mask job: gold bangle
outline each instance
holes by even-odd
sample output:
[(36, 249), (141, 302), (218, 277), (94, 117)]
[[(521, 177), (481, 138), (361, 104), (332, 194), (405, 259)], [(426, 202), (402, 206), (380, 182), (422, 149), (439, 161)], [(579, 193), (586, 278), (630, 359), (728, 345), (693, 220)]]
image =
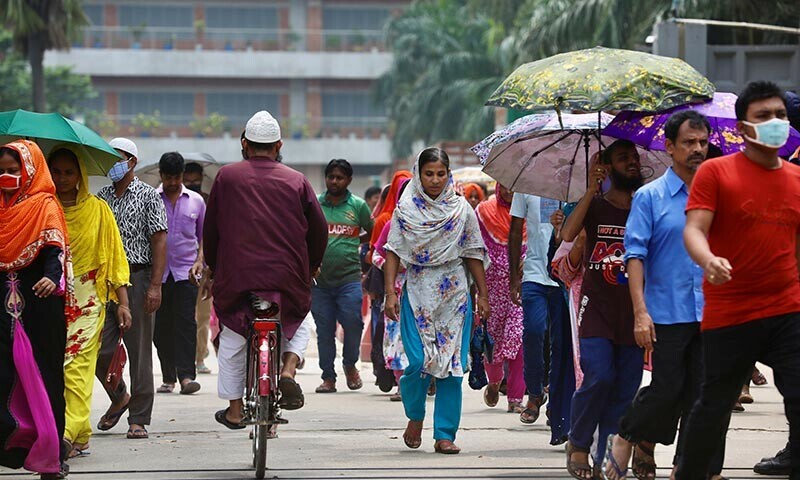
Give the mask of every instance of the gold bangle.
[(122, 305), (118, 305), (118, 308), (124, 309), (130, 311), (130, 308), (128, 306)]
[(390, 295), (395, 296), (397, 295), (396, 292), (385, 292), (385, 297), (390, 296)]

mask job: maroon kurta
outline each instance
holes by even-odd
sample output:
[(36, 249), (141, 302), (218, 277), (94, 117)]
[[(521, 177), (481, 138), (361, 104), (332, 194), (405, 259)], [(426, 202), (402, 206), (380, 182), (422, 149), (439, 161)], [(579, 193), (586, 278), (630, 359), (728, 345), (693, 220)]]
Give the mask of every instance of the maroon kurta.
[(222, 167), (214, 182), (208, 203), (203, 235), (205, 260), (213, 272), (213, 306), (221, 324), (245, 337), (251, 312), (248, 292), (278, 291), (281, 295), (281, 319), (285, 335), (291, 339), (310, 309), (311, 297), (310, 290), (311, 272), (321, 264), (327, 242), (327, 222), (311, 186), (304, 175), (282, 164), (262, 156)]

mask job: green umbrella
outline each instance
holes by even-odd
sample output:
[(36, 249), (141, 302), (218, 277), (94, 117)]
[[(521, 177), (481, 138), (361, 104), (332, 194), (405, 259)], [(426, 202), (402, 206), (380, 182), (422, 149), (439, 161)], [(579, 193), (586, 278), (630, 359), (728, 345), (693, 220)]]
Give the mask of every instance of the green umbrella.
[(83, 161), (87, 175), (105, 176), (109, 170), (114, 164), (122, 159), (118, 152), (93, 130), (78, 122), (66, 118), (57, 113), (36, 113), (23, 110), (0, 112), (0, 143), (4, 144), (22, 138), (33, 140), (38, 144), (46, 156), (57, 146), (67, 144)]
[(577, 110), (589, 112), (616, 110), (647, 111), (659, 111), (685, 104), (699, 102), (711, 99), (715, 91), (714, 85), (690, 65), (680, 59), (664, 57), (635, 51), (596, 47), (591, 49), (576, 51), (560, 54), (520, 66), (508, 76), (488, 100), (487, 105), (529, 111), (554, 110)]

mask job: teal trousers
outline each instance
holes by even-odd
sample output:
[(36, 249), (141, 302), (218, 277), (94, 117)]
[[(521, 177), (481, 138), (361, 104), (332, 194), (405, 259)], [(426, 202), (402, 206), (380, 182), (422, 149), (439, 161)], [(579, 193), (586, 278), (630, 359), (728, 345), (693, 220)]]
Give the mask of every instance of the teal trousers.
[[(401, 308), (401, 330), (402, 340), (409, 364), (400, 380), (400, 386), (405, 413), (408, 419), (414, 421), (423, 421), (425, 417), (427, 391), (433, 376), (422, 372), (424, 357), (421, 338), (414, 320), (414, 316), (407, 295), (403, 292)], [(462, 406), (462, 385), (463, 377), (450, 375), (446, 378), (436, 378), (436, 392), (434, 406), (434, 440), (447, 440), (454, 441), (460, 422)], [(472, 304), (469, 300), (462, 338), (461, 355), (461, 363), (465, 368), (469, 365), (468, 356), (472, 322)]]

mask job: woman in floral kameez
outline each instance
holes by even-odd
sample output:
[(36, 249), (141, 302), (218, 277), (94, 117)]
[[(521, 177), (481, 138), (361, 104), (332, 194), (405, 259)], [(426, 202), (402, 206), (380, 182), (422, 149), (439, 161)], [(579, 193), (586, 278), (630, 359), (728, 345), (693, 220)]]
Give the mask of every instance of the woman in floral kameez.
[(504, 366), (508, 368), (507, 379), (507, 390), (508, 412), (520, 414), (523, 410), (522, 402), (525, 392), (524, 371), (524, 358), (522, 353), (523, 309), (512, 302), (510, 292), (508, 245), (511, 218), (510, 209), (513, 193), (498, 183), (496, 194), (477, 206), (476, 213), (491, 262), (491, 266), (486, 272), (490, 303), (492, 314), (488, 320), (488, 331), (494, 343), (492, 364), (483, 359), (489, 383), (484, 392), (484, 400), (488, 407), (495, 407), (499, 400), (500, 385), (505, 375)]
[(66, 324), (75, 314), (70, 258), (66, 224), (63, 213), (55, 197), (55, 189), (42, 152), (34, 142), (19, 139), (0, 148), (0, 300), (4, 303), (0, 307), (0, 465), (39, 472), (42, 478), (63, 478), (68, 470), (62, 462), (68, 451), (61, 441), (64, 430), (64, 382), (63, 367), (66, 336)]
[[(401, 379), (402, 401), (409, 421), (403, 437), (408, 448), (420, 448), (426, 397), (431, 375), (436, 379), (434, 422), (434, 449), (437, 453), (454, 454), (461, 451), (454, 443), (461, 415), (463, 377), (468, 368), (468, 354), (473, 315), (468, 271), (478, 288), (477, 306), (480, 317), (487, 318), (490, 312), (484, 267), (488, 260), (475, 213), (466, 199), (455, 194), (447, 153), (437, 148), (427, 148), (421, 152), (414, 166), (412, 179), (393, 214), (389, 236), (386, 244), (387, 258), (384, 265), (386, 293), (385, 310), (391, 319), (403, 318), (400, 324), (404, 348), (409, 364)], [(406, 267), (407, 273), (400, 304), (394, 287), (400, 261)]]
[(108, 205), (103, 201), (89, 193), (86, 170), (73, 151), (65, 147), (54, 151), (49, 158), (49, 165), (56, 188), (56, 192), (65, 214), (69, 235), (75, 280), (75, 296), (81, 314), (67, 323), (67, 342), (64, 365), (66, 412), (66, 424), (64, 437), (71, 445), (70, 457), (77, 456), (87, 449), (92, 431), (89, 419), (96, 364), (105, 317), (107, 301), (117, 303), (117, 317), (124, 328), (129, 327), (131, 319), (126, 287), (129, 283), (129, 268), (116, 221)]

